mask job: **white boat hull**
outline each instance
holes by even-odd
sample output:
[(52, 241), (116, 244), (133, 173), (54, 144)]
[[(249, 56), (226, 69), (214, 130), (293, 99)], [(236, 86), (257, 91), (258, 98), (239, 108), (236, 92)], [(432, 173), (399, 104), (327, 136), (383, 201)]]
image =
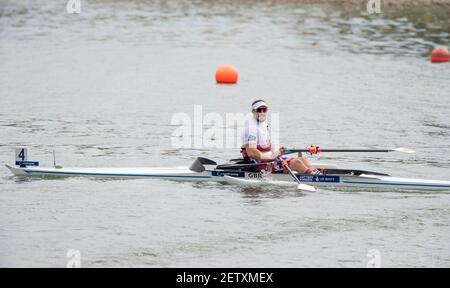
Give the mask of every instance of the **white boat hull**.
[[(222, 170), (206, 170), (202, 172), (196, 172), (192, 171), (187, 167), (163, 168), (64, 168), (42, 167), (14, 167), (6, 165), (14, 175), (19, 176), (62, 177), (70, 177), (74, 176), (81, 177), (108, 178), (147, 178), (166, 179), (182, 181), (215, 181), (246, 186), (261, 186), (268, 185), (293, 186), (297, 185), (289, 174), (270, 174), (266, 176), (259, 172), (224, 171)], [(388, 176), (374, 175), (335, 175), (331, 174), (323, 175), (307, 175), (297, 174), (298, 179), (303, 183), (317, 187), (360, 187), (382, 189), (403, 189), (414, 190), (418, 189), (429, 190), (445, 190), (450, 191), (450, 181), (431, 180), (407, 178), (400, 178)]]
[(153, 167), (145, 168), (64, 168), (42, 167), (14, 167), (7, 165), (5, 166), (16, 176), (39, 176), (43, 177), (47, 176), (52, 177), (84, 177), (107, 178), (127, 178), (131, 179), (144, 178), (154, 178), (163, 179), (205, 181), (211, 180), (211, 177), (206, 174), (193, 172), (187, 167), (163, 168), (151, 168)]

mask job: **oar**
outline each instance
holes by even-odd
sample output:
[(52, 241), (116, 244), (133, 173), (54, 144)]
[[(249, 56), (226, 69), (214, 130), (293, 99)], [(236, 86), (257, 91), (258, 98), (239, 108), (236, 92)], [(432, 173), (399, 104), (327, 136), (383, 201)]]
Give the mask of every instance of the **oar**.
[(274, 162), (263, 162), (261, 163), (257, 163), (239, 164), (225, 164), (219, 165), (215, 168), (220, 169), (239, 168), (249, 168), (253, 167), (266, 166), (273, 163)]
[(301, 182), (296, 176), (289, 166), (287, 165), (285, 165), (285, 167), (288, 171), (289, 173), (294, 179), (297, 183), (297, 189), (310, 192), (315, 192), (316, 190), (314, 187), (306, 184), (301, 183)]
[[(393, 152), (412, 153), (416, 153), (415, 149), (403, 147), (388, 149), (323, 149), (318, 147), (314, 147), (314, 151), (316, 152), (311, 154), (316, 154), (322, 152), (360, 152), (364, 153), (371, 152)], [(286, 148), (285, 150), (285, 154), (299, 153), (305, 152), (310, 153), (312, 149), (308, 148), (300, 149), (296, 149)]]

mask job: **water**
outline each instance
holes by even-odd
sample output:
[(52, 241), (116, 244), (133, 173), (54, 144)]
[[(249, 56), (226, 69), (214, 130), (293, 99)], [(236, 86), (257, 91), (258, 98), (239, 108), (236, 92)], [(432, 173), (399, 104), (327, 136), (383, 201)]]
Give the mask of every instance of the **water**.
[[(288, 2), (240, 1), (211, 2), (83, 1), (81, 15), (68, 15), (61, 1), (32, 2), (0, 1), (0, 163), (12, 163), (14, 146), (27, 146), (31, 158), (52, 166), (52, 150), (56, 151), (58, 165), (107, 167), (188, 165), (196, 156), (203, 155), (221, 162), (238, 156), (236, 149), (175, 149), (171, 147), (172, 117), (176, 112), (194, 113), (193, 104), (203, 104), (203, 113), (247, 113), (252, 100), (264, 98), (280, 116), (280, 142), (286, 146), (302, 147), (315, 143), (325, 148), (416, 146), (417, 154), (360, 155), (356, 154), (323, 155), (320, 161), (337, 163), (341, 166), (374, 170), (399, 176), (449, 180), (450, 163), (449, 65), (431, 65), (427, 57), (433, 46), (450, 44), (449, 8), (386, 9), (382, 15), (367, 15), (360, 6), (345, 7)], [(243, 267), (366, 267), (368, 249), (378, 249), (383, 267), (450, 267), (450, 194), (443, 192), (386, 192), (334, 191), (323, 189), (313, 195), (277, 188), (250, 190), (212, 183), (198, 184), (154, 180), (26, 179), (13, 178), (5, 167), (0, 170), (0, 266), (65, 267), (69, 248), (81, 251), (81, 267), (125, 266), (168, 267), (178, 266)], [(222, 63), (233, 63), (240, 73), (239, 85), (219, 86), (214, 83), (214, 71)]]

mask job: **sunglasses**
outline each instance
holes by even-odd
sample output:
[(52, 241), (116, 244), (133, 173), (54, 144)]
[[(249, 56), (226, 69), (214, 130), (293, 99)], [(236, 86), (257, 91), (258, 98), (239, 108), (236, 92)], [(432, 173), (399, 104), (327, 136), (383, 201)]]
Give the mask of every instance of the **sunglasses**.
[(259, 107), (261, 108), (257, 108), (256, 111), (258, 113), (264, 112), (264, 113), (268, 111), (268, 108), (266, 107)]

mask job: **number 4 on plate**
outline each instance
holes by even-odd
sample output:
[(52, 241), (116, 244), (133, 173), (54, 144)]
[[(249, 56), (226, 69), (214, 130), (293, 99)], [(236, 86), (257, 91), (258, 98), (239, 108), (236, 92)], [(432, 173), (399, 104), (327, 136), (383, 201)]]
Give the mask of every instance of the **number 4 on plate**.
[(15, 151), (15, 161), (27, 161), (28, 157), (28, 155), (27, 148), (16, 148)]

